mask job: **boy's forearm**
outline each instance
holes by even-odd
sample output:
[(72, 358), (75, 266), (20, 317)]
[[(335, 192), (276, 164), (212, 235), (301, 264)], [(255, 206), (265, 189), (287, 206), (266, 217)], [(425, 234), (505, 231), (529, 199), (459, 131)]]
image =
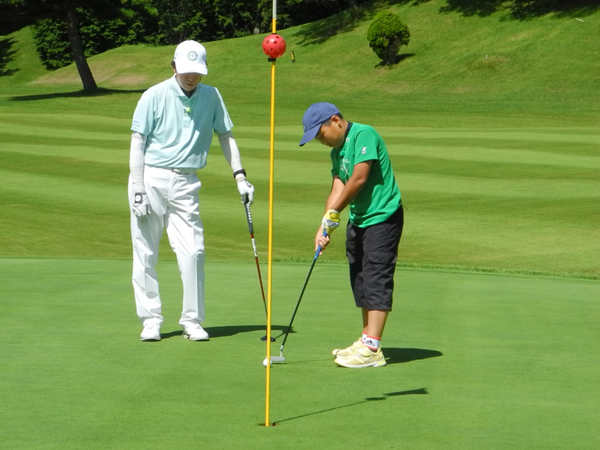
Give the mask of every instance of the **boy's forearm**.
[(371, 161), (360, 163), (354, 166), (353, 173), (345, 185), (338, 179), (341, 185), (341, 189), (336, 197), (328, 199), (328, 209), (333, 209), (341, 212), (344, 208), (350, 204), (354, 198), (358, 195), (365, 185), (370, 171)]

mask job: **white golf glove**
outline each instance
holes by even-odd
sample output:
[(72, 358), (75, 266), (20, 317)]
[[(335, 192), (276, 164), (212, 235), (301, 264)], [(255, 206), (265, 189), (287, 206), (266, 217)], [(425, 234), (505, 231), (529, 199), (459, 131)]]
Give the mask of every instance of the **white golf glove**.
[(145, 219), (147, 215), (151, 214), (151, 208), (150, 203), (146, 192), (140, 192), (134, 193), (133, 200), (132, 211), (136, 217)]
[(244, 204), (248, 203), (250, 206), (253, 202), (254, 187), (244, 178), (237, 181), (238, 190), (241, 196), (241, 202)]
[(340, 224), (340, 212), (333, 209), (329, 209), (324, 216), (322, 220), (322, 227), (324, 231), (326, 231), (327, 235), (331, 235), (331, 234)]

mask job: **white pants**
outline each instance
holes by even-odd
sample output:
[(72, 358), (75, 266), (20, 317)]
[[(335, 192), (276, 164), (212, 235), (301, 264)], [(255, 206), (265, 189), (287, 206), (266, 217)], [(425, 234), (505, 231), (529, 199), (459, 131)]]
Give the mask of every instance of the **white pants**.
[[(176, 255), (183, 285), (183, 305), (180, 324), (191, 323), (201, 323), (205, 320), (204, 297), (204, 264), (205, 260), (203, 230), (199, 209), (199, 201), (198, 194), (201, 184), (195, 172), (188, 174), (177, 173), (171, 170), (145, 166), (144, 173), (144, 181), (152, 212), (144, 219), (131, 215), (131, 230), (133, 249), (133, 273), (132, 278), (137, 314), (142, 324), (154, 322), (160, 325), (163, 321), (156, 266), (158, 259), (159, 245), (164, 229), (166, 229), (170, 245)], [(133, 194), (130, 179), (129, 186), (129, 201), (132, 202)]]

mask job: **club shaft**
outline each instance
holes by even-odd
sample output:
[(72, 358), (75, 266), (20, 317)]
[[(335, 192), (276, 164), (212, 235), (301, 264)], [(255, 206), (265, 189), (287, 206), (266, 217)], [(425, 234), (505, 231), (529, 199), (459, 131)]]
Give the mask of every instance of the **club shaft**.
[(244, 204), (248, 226), (249, 231), (251, 238), (255, 259), (259, 281), (265, 312), (268, 317), (267, 305), (262, 279), (260, 267), (258, 257), (257, 248), (255, 242), (253, 227), (253, 223), (250, 209), (250, 205), (247, 200)]
[(281, 354), (283, 353), (283, 349), (289, 334), (295, 317), (302, 299), (304, 293), (306, 289), (307, 285), (321, 249), (321, 247), (319, 247), (316, 252), (312, 262), (307, 276), (302, 289), (298, 300), (285, 335), (280, 350)]

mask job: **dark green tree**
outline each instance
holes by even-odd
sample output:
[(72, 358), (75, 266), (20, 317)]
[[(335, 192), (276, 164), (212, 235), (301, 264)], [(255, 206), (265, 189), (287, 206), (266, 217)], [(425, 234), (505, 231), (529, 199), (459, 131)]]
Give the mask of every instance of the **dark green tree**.
[[(141, 43), (156, 43), (156, 21), (152, 16), (152, 10), (136, 11), (130, 7), (107, 13), (107, 11), (98, 12), (88, 7), (77, 7), (75, 11), (79, 34), (83, 53), (86, 58), (123, 45)], [(69, 36), (67, 17), (57, 16), (40, 19), (32, 27), (35, 46), (43, 64), (50, 70), (54, 70), (74, 62), (74, 54)]]
[(11, 22), (21, 27), (32, 25), (35, 45), (43, 63), (47, 68), (54, 69), (75, 62), (84, 90), (95, 90), (97, 86), (87, 62), (87, 57), (97, 53), (129, 43), (136, 43), (138, 34), (149, 36), (152, 31), (145, 28), (152, 27), (149, 17), (157, 12), (151, 7), (150, 0), (0, 0), (0, 7), (11, 13)]
[(376, 15), (367, 32), (367, 38), (370, 46), (376, 54), (386, 65), (390, 65), (394, 64), (401, 46), (406, 45), (410, 42), (410, 33), (408, 28), (400, 19), (398, 15), (390, 11), (381, 11)]

